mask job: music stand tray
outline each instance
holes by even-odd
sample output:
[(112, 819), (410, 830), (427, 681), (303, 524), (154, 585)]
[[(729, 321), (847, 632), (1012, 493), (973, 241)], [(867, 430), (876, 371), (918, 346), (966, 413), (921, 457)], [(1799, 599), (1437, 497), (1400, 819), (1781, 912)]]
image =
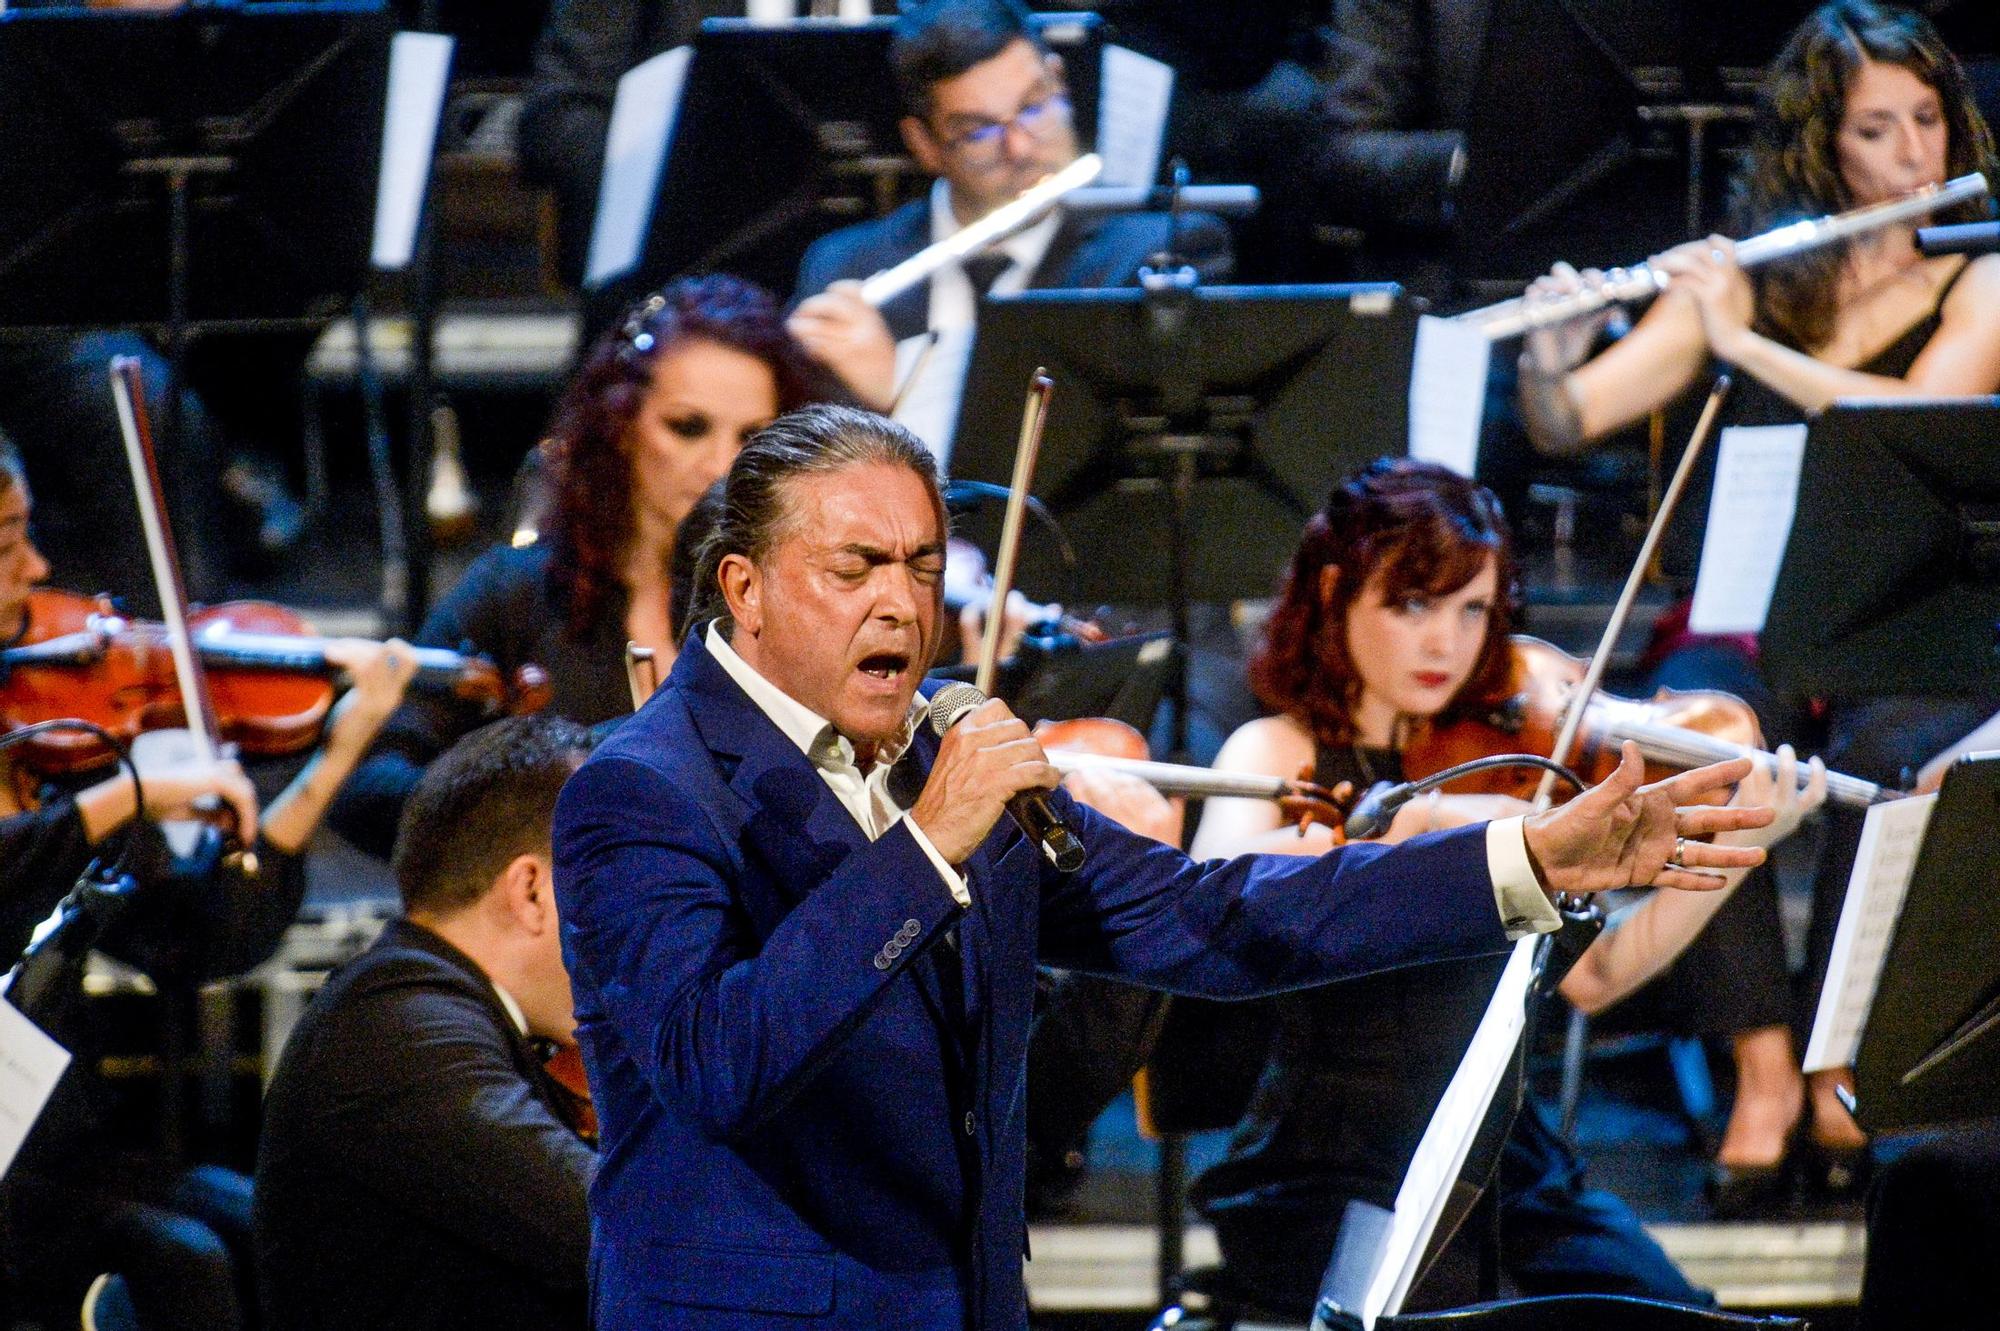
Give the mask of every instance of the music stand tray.
[[(0, 327), (146, 326), (211, 327), (330, 317), (343, 309), (363, 280), (373, 217), (391, 25), (383, 0), (325, 0), (319, 3), (191, 6), (167, 13), (35, 10), (0, 13), (0, 141), (10, 146), (0, 157)], [(175, 270), (176, 239), (187, 267)], [(172, 309), (178, 286), (186, 308)]]
[(2000, 619), (2000, 397), (1951, 400), (1859, 400), (1838, 402), (1811, 423), (1793, 522), (1762, 638), (1764, 670), (1773, 686), (1801, 695), (1860, 697), (1886, 694), (1987, 692), (2000, 685), (2000, 656), (1996, 656), (1996, 619)]
[(1855, 1062), (1857, 1117), (1871, 1131), (1936, 1125), (2000, 1114), (2000, 952), (1992, 944), (2000, 935), (2000, 844), (1995, 835), (2000, 819), (2000, 753), (1971, 754), (1948, 769), (1898, 919)]
[(1304, 526), (1341, 476), (1375, 457), (1405, 453), (1417, 309), (1394, 284), (1197, 288), (1182, 306), (1162, 306), (1142, 290), (1034, 291), (983, 300), (953, 448), (953, 477), (1006, 483), (1011, 474), (1022, 395), (1033, 370), (1046, 366), (1056, 385), (1033, 487), (1075, 544), (1094, 556), (1072, 572), (1032, 547), (1022, 550), (1021, 584), (1047, 588), (1070, 604), (1172, 604), (1171, 569), (1185, 555), (1188, 602), (1270, 596)]
[[(904, 113), (888, 61), (896, 19), (878, 18), (862, 23), (810, 19), (776, 26), (735, 19), (707, 19), (701, 26), (638, 270), (611, 286), (636, 291), (684, 274), (729, 271), (783, 293), (790, 290), (805, 250), (820, 234), (882, 213), (905, 196), (920, 174), (907, 155), (896, 125)], [(1103, 30), (1096, 14), (1035, 14), (1041, 38), (1064, 59), (1080, 138), (1094, 134)]]

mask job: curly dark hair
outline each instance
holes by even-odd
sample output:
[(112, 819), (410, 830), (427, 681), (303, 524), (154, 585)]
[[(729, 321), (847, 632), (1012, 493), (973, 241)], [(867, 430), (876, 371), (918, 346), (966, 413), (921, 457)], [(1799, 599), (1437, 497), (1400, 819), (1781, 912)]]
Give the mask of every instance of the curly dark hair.
[(650, 385), (655, 362), (670, 349), (694, 340), (707, 340), (763, 360), (775, 375), (780, 415), (817, 400), (848, 400), (832, 379), (787, 332), (777, 301), (760, 286), (720, 274), (676, 280), (633, 308), (624, 322), (598, 340), (564, 394), (544, 449), (553, 468), (555, 496), (547, 534), (551, 544), (550, 589), (572, 636), (583, 637), (621, 583), (620, 568), (634, 530), (632, 465), (628, 435)]
[[(1840, 173), (1837, 138), (1851, 84), (1869, 61), (1902, 66), (1938, 93), (1947, 131), (1947, 178), (1980, 171), (1995, 179), (1995, 142), (1972, 97), (1961, 65), (1926, 18), (1911, 11), (1862, 0), (1835, 0), (1818, 8), (1795, 30), (1764, 76), (1750, 150), (1735, 186), (1733, 224), (1743, 236), (1856, 205)], [(1847, 249), (1833, 245), (1757, 271), (1757, 331), (1806, 351), (1826, 344), (1834, 330), (1837, 281)], [(1939, 213), (1937, 221), (1971, 221), (1990, 215), (1992, 205), (1974, 201)]]
[[(1347, 611), (1363, 587), (1380, 571), (1385, 601), (1450, 594), (1473, 580), (1490, 557), (1495, 560), (1498, 590), (1478, 661), (1446, 715), (1464, 703), (1498, 697), (1506, 682), (1509, 658), (1506, 646), (1518, 605), (1518, 578), (1509, 531), (1493, 492), (1441, 466), (1405, 458), (1383, 458), (1336, 485), (1324, 508), (1307, 523), (1248, 671), (1252, 688), (1264, 706), (1299, 720), (1322, 746), (1353, 743), (1352, 715), (1362, 684), (1347, 646)], [(1339, 569), (1329, 596), (1321, 593), (1327, 568)]]

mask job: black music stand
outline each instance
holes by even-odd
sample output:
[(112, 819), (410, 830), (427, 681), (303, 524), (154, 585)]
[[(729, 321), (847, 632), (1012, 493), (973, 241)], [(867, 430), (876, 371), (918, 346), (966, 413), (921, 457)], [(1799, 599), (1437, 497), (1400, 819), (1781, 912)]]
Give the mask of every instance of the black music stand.
[(1762, 638), (1764, 671), (1773, 686), (1796, 694), (1859, 697), (1887, 694), (1986, 692), (2000, 683), (2000, 408), (2000, 397), (1949, 401), (1868, 400), (1837, 403), (1811, 423), (1794, 520)]
[(1462, 278), (1526, 281), (1562, 258), (1579, 264), (1629, 262), (1685, 239), (1680, 211), (1659, 206), (1686, 188), (1681, 167), (1645, 150), (1641, 90), (1625, 60), (1566, 0), (1495, 0), (1486, 22), (1484, 48), (1465, 134), (1466, 172), (1455, 193), (1456, 269)]
[[(1028, 724), (1086, 717), (1104, 717), (1125, 722), (1143, 733), (1150, 726), (1177, 662), (1170, 633), (1157, 632), (1130, 635), (1103, 642), (1082, 643), (1064, 634), (1023, 636), (1014, 656), (998, 663), (993, 692)], [(976, 672), (972, 665), (954, 665), (930, 671), (932, 677), (972, 682)]]
[[(361, 285), (370, 244), (391, 25), (382, 0), (324, 0), (320, 3), (202, 4), (165, 13), (37, 9), (0, 14), (0, 195), (0, 330), (132, 326), (159, 330), (169, 366), (162, 435), (178, 447), (184, 444), (178, 418), (187, 340), (195, 332), (315, 323), (340, 313)], [(200, 535), (214, 461), (179, 448), (173, 506), (188, 537)]]
[(1948, 768), (1900, 913), (1856, 1058), (1856, 1115), (1871, 1132), (1936, 1125), (1991, 1116), (2000, 1111), (2000, 959), (1989, 941), (2000, 936), (2000, 896), (1992, 888), (2000, 873), (2000, 844), (1995, 841), (1996, 810), (2000, 810), (2000, 753), (1970, 754)]
[[(838, 226), (878, 216), (912, 195), (923, 182), (896, 129), (904, 111), (887, 61), (895, 19), (879, 18), (863, 24), (811, 19), (778, 26), (711, 18), (700, 28), (638, 268), (591, 293), (593, 308), (616, 308), (627, 297), (681, 275), (727, 270), (782, 293), (791, 289), (801, 258), (813, 239)], [(1035, 14), (1040, 36), (1063, 60), (1080, 138), (1087, 144), (1094, 134), (1101, 55), (1101, 25), (1095, 14)]]
[[(1417, 310), (1394, 284), (1035, 291), (982, 300), (951, 457), (954, 478), (1006, 482), (1011, 476), (1022, 399), (1032, 371), (1045, 366), (1056, 384), (1033, 487), (1076, 545), (1094, 556), (1073, 571), (1045, 565), (1033, 548), (1024, 549), (1020, 584), (1060, 588), (1066, 604), (1126, 603), (1171, 606), (1177, 642), (1186, 647), (1190, 604), (1270, 595), (1303, 527), (1342, 475), (1377, 457), (1405, 453)], [(1185, 732), (1185, 674), (1175, 686), (1177, 748)]]

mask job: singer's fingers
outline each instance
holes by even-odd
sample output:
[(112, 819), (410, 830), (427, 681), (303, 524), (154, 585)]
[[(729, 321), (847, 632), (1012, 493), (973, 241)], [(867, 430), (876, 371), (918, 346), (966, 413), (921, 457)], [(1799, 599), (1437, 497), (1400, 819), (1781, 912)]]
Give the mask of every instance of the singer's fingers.
[(1775, 819), (1775, 810), (1767, 805), (1731, 806), (1696, 805), (1679, 807), (1676, 811), (1675, 824), (1676, 835), (1686, 838), (1711, 835), (1717, 832), (1763, 827)]
[(1668, 867), (1662, 870), (1652, 881), (1651, 886), (1691, 891), (1713, 891), (1729, 886), (1729, 878), (1722, 873)]
[(1763, 847), (1756, 847), (1712, 844), (1683, 838), (1678, 845), (1680, 867), (1699, 869), (1753, 868), (1761, 864), (1766, 856)]
[[(1658, 784), (1667, 792), (1676, 805), (1692, 804), (1712, 791), (1723, 790), (1741, 781), (1749, 774), (1752, 765), (1750, 758), (1737, 758), (1682, 772)], [(1628, 747), (1637, 748), (1627, 741)]]

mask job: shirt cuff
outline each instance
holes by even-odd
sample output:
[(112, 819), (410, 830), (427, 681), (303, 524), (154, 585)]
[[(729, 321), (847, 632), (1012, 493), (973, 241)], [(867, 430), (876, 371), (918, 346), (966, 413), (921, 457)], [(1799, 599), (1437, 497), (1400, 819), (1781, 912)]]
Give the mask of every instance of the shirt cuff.
[(1560, 913), (1539, 885), (1526, 846), (1522, 815), (1488, 822), (1486, 833), (1487, 862), (1498, 910), (1509, 941), (1558, 930), (1562, 924)]
[(956, 903), (962, 908), (969, 909), (971, 905), (969, 889), (965, 880), (942, 856), (919, 826), (906, 812), (901, 819), (917, 843), (939, 872)]

